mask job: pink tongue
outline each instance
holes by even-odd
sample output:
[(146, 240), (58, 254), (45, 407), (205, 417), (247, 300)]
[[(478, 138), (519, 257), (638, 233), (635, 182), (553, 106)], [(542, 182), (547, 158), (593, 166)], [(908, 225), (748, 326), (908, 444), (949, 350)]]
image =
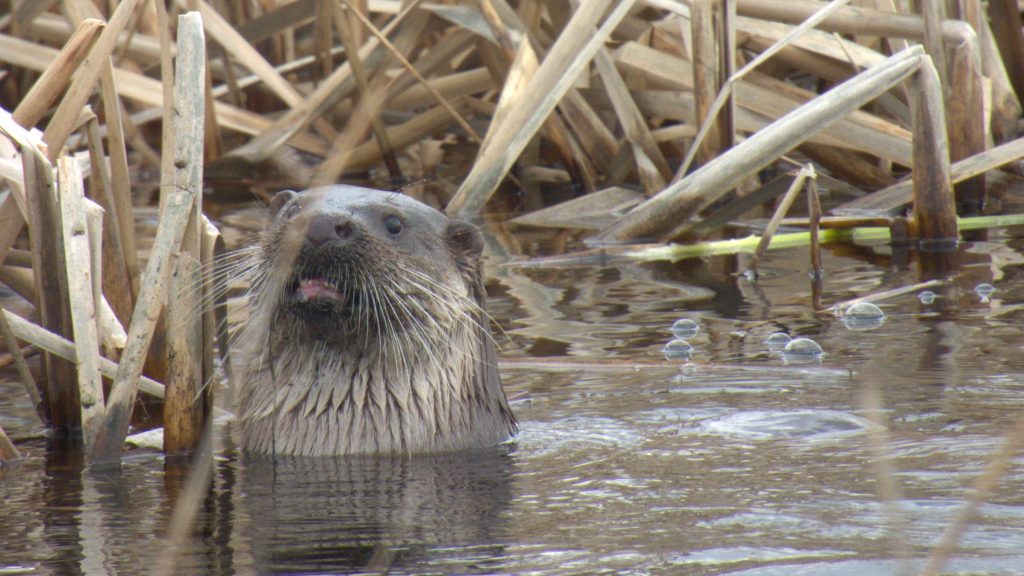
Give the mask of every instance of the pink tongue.
[(330, 300), (343, 303), (344, 299), (343, 295), (333, 286), (321, 279), (304, 279), (300, 281), (297, 291), (305, 300)]

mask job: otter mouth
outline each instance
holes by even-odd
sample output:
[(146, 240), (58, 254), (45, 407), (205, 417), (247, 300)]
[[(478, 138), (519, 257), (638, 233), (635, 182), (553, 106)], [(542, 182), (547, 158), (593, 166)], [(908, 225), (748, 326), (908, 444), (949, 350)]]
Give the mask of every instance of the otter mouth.
[(362, 304), (362, 295), (360, 291), (345, 287), (324, 277), (300, 275), (292, 282), (287, 303), (290, 310), (297, 315), (307, 320), (322, 320), (343, 317), (351, 317), (357, 313)]
[(296, 285), (293, 290), (293, 298), (296, 302), (301, 303), (316, 302), (321, 301), (344, 306), (348, 299), (347, 295), (338, 287), (321, 278), (304, 278), (298, 280)]

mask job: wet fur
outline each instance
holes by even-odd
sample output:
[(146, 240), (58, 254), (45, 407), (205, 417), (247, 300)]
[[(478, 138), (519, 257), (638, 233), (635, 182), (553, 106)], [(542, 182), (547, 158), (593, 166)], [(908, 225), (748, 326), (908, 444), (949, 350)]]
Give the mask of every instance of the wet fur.
[[(481, 243), (478, 231), (402, 195), (346, 186), (334, 186), (275, 198), (271, 219), (249, 264), (254, 277), (250, 293), (250, 316), (240, 336), (242, 343), (238, 409), (242, 448), (255, 452), (306, 455), (433, 453), (497, 444), (513, 434), (516, 426), (496, 369), (495, 349), (483, 308), (485, 298), (479, 262)], [(322, 309), (294, 304), (289, 291), (302, 271), (319, 275), (342, 287), (347, 300), (361, 302), (359, 308), (343, 309), (326, 302)], [(346, 246), (313, 248), (305, 236), (313, 213), (348, 209), (353, 215), (354, 236)], [(383, 214), (398, 214), (410, 235), (397, 242), (376, 226)]]

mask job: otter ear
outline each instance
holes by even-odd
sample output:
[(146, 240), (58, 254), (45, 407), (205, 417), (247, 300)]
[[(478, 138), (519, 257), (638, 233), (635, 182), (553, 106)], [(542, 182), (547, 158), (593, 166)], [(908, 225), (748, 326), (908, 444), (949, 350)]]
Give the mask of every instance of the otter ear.
[(298, 195), (295, 191), (289, 190), (283, 190), (275, 194), (275, 195), (272, 199), (269, 207), (270, 211), (270, 217), (275, 218), (283, 206)]
[(483, 252), (484, 240), (482, 234), (474, 224), (463, 220), (450, 220), (445, 231), (446, 241), (449, 249), (459, 262), (472, 262), (478, 259)]

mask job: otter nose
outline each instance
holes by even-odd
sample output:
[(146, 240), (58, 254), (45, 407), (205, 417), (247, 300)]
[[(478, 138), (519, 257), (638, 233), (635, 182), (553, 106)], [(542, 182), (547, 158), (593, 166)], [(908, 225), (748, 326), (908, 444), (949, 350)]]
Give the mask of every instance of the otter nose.
[(350, 215), (342, 213), (317, 213), (310, 219), (306, 234), (307, 238), (313, 245), (318, 247), (331, 241), (342, 242), (347, 241), (352, 235), (353, 229)]

